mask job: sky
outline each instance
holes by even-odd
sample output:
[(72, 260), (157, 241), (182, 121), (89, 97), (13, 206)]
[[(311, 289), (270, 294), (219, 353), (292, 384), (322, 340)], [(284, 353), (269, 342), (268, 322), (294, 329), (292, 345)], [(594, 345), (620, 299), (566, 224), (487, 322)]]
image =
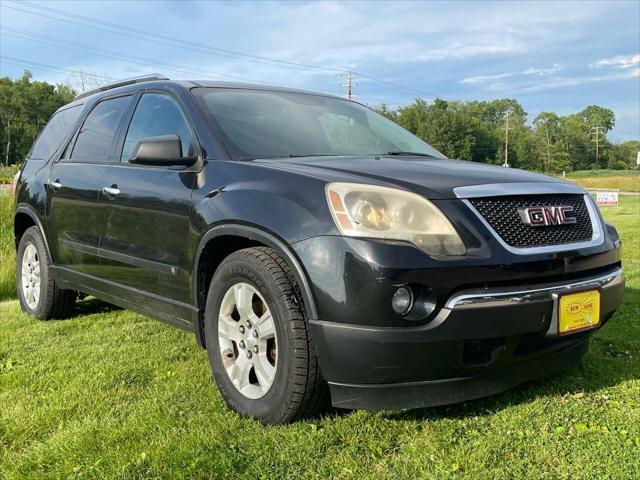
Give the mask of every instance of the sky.
[(38, 81), (69, 82), (79, 90), (83, 71), (90, 81), (99, 82), (159, 72), (173, 79), (224, 80), (287, 86), (343, 95), (344, 72), (355, 71), (354, 98), (373, 107), (384, 103), (393, 108), (410, 103), (415, 99), (491, 100), (497, 98), (516, 98), (524, 107), (531, 122), (540, 111), (554, 111), (561, 115), (574, 113), (593, 103), (614, 110), (617, 124), (608, 137), (617, 142), (640, 138), (640, 0), (565, 2), (561, 1), (479, 2), (362, 1), (330, 2), (98, 1), (26, 1), (0, 0), (0, 76), (18, 77), (27, 67)]

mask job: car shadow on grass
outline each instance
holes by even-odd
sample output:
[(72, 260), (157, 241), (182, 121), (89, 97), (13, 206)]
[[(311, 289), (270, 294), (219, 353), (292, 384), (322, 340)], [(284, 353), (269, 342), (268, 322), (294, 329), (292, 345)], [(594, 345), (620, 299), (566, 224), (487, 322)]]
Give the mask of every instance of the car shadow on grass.
[[(526, 404), (543, 397), (571, 397), (578, 394), (588, 393), (615, 386), (625, 381), (638, 378), (634, 375), (613, 377), (603, 376), (597, 379), (590, 379), (584, 375), (582, 362), (560, 373), (543, 378), (527, 382), (500, 393), (487, 397), (456, 404), (410, 410), (390, 411), (384, 415), (386, 419), (403, 421), (410, 420), (464, 419), (488, 416), (495, 414), (510, 407)], [(574, 382), (577, 375), (585, 379), (584, 383), (578, 384)]]
[(73, 317), (95, 314), (102, 313), (106, 313), (123, 309), (115, 305), (104, 302), (96, 298), (92, 297), (88, 297), (84, 299), (76, 302), (74, 314)]

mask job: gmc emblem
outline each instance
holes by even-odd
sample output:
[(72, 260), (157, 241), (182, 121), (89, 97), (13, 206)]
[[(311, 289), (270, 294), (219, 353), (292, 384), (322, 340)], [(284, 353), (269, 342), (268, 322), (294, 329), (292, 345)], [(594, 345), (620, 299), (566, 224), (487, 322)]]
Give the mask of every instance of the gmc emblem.
[(519, 208), (518, 211), (524, 223), (535, 227), (568, 224), (576, 224), (576, 218), (567, 215), (574, 210), (572, 206), (542, 206), (540, 207)]

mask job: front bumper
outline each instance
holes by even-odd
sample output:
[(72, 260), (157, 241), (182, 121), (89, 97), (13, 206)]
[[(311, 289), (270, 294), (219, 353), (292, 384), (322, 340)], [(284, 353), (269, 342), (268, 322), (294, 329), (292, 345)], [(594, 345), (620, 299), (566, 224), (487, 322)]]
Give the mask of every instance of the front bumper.
[(587, 349), (589, 336), (594, 330), (559, 337), (555, 331), (558, 294), (597, 288), (601, 294), (601, 321), (597, 329), (605, 323), (622, 302), (625, 281), (622, 268), (616, 267), (607, 272), (574, 280), (532, 285), (487, 288), (458, 291), (447, 300), (435, 318), (426, 324), (413, 327), (383, 327), (310, 320), (311, 335), (318, 348), (322, 371), (330, 386), (333, 405), (345, 408), (372, 409), (425, 407), (463, 401), (496, 393), (523, 382), (558, 371), (577, 361)]

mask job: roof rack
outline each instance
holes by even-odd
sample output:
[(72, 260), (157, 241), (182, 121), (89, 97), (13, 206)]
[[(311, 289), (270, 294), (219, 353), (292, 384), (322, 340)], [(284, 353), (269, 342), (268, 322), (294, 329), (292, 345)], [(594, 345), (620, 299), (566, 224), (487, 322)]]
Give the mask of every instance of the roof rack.
[(88, 91), (82, 93), (76, 96), (75, 100), (81, 99), (95, 94), (101, 92), (123, 86), (135, 84), (145, 82), (157, 80), (169, 80), (169, 78), (159, 74), (150, 74), (145, 76), (135, 77), (129, 78), (110, 83)]

